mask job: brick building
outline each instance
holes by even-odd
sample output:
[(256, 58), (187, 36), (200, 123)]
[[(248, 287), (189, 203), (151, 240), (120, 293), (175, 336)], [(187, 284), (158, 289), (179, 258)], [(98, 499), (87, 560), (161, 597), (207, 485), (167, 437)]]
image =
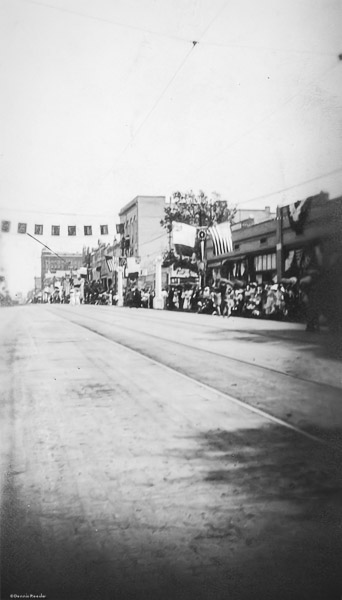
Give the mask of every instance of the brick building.
[(83, 264), (83, 255), (80, 253), (59, 253), (58, 256), (47, 250), (42, 250), (41, 259), (41, 285), (44, 287), (46, 279), (50, 279), (54, 276), (58, 278), (65, 276), (66, 273), (70, 273), (72, 271), (76, 272)]

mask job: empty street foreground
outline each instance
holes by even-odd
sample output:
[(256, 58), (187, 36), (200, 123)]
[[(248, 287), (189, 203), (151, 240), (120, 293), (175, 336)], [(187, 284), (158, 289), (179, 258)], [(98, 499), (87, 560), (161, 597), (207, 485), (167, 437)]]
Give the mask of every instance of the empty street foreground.
[(342, 380), (340, 339), (326, 331), (310, 335), (301, 325), (150, 310), (102, 306), (32, 305), (0, 309), (1, 361), (1, 599), (38, 597), (53, 600), (165, 600), (336, 600), (342, 598), (342, 550), (341, 546), (342, 504), (341, 469), (342, 445)]

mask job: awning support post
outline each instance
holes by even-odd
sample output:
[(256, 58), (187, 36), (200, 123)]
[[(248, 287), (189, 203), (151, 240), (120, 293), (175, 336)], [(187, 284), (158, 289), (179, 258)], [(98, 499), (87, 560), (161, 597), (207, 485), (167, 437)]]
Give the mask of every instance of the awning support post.
[(153, 309), (163, 309), (164, 305), (162, 294), (162, 257), (157, 257), (155, 264), (155, 296), (153, 300)]
[(123, 305), (123, 269), (120, 265), (118, 268), (117, 275), (117, 291), (118, 297), (117, 306), (122, 307)]

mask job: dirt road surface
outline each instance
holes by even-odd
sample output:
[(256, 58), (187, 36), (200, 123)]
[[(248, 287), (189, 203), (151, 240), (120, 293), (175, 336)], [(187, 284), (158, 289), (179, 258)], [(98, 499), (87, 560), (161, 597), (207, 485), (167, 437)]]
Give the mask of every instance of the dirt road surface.
[(342, 503), (341, 470), (342, 444), (342, 378), (340, 340), (328, 334), (306, 334), (299, 325), (101, 306), (35, 305), (0, 310), (1, 421), (2, 425), (1, 462), (1, 599), (42, 597), (51, 600), (165, 600), (339, 600), (342, 596)]

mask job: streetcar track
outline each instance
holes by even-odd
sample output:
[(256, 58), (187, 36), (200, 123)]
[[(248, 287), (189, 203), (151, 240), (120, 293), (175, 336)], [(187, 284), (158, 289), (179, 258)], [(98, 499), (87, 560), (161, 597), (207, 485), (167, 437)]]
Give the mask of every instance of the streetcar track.
[[(272, 340), (291, 341), (295, 341), (307, 345), (312, 345), (312, 334), (305, 340), (298, 336), (289, 338), (285, 335), (278, 334), (273, 334), (271, 331), (263, 334), (263, 331), (257, 329), (252, 332), (242, 329), (225, 329), (225, 331), (231, 331), (237, 333), (247, 333), (265, 338), (272, 338)], [(213, 327), (206, 322), (200, 323), (196, 321), (191, 321), (191, 326), (201, 329), (205, 326), (206, 328), (210, 329)], [(153, 320), (151, 317), (150, 321), (158, 321), (164, 323), (167, 321), (153, 314)], [(248, 317), (239, 316), (235, 315), (231, 315), (230, 319), (248, 319)], [(188, 315), (196, 315), (200, 313), (189, 311), (189, 312), (181, 311), (181, 314)], [(177, 319), (173, 319), (171, 323), (178, 323), (184, 326), (184, 321)], [(251, 321), (255, 323), (261, 323), (264, 319), (255, 319), (251, 318)], [(106, 310), (106, 306), (102, 305), (97, 305), (97, 310), (102, 309)], [(131, 315), (138, 316), (135, 312), (135, 307), (132, 307)], [(143, 309), (142, 307), (141, 311), (145, 311), (148, 315), (151, 313), (150, 309)], [(177, 311), (166, 311), (172, 315), (177, 315)], [(205, 317), (212, 317), (216, 315), (205, 314), (201, 316)], [(290, 325), (295, 324), (291, 322), (284, 322)], [(215, 329), (219, 330), (223, 328), (217, 326)], [(322, 331), (319, 333), (320, 339), (322, 336)], [(329, 330), (323, 333), (324, 334), (329, 334)], [(221, 314), (218, 318), (223, 318)], [(214, 322), (219, 322), (215, 318)], [(88, 307), (93, 305), (84, 305)], [(273, 321), (278, 323), (282, 321)], [(271, 320), (266, 321), (264, 322), (270, 322)], [(121, 308), (127, 308), (126, 306)]]
[[(136, 329), (125, 326), (124, 326), (126, 330), (134, 333), (139, 333), (143, 335), (147, 335), (152, 338), (164, 341), (182, 346), (188, 349), (199, 351), (199, 352), (206, 353), (233, 361), (250, 367), (254, 367), (286, 377), (294, 380), (303, 382), (341, 392), (341, 387), (328, 383), (322, 382), (291, 374), (272, 367), (265, 366), (255, 362), (250, 362), (241, 358), (230, 356), (226, 354), (222, 354), (213, 350), (200, 348), (184, 342), (177, 341), (148, 332), (143, 331), (137, 332)], [(108, 325), (108, 321), (91, 316), (83, 315), (86, 318)], [(109, 323), (112, 325), (115, 323)]]
[(176, 368), (168, 365), (154, 358), (152, 358), (140, 350), (135, 349), (127, 345), (123, 342), (112, 339), (109, 335), (99, 331), (88, 325), (67, 318), (67, 316), (62, 316), (65, 320), (94, 334), (102, 338), (111, 344), (116, 345), (135, 355), (142, 357), (146, 360), (182, 378), (187, 380), (208, 391), (224, 398), (232, 403), (269, 421), (277, 425), (287, 429), (314, 442), (334, 450), (342, 451), (342, 448), (337, 444), (331, 444), (326, 440), (310, 433), (305, 430), (290, 423), (231, 395), (216, 388), (210, 385), (200, 381)]

